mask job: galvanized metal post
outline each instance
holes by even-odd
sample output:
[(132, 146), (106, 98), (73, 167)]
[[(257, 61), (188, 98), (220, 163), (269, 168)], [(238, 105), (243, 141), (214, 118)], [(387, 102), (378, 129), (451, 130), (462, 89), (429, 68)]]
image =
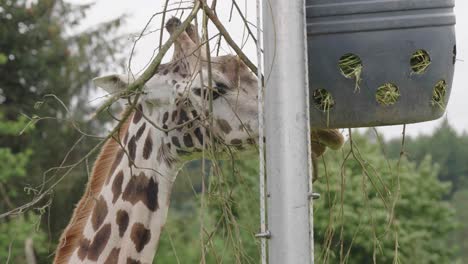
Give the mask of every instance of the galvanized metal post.
[(265, 124), (266, 146), (268, 229), (271, 234), (268, 247), (270, 264), (304, 264), (313, 263), (312, 220), (310, 208), (311, 202), (309, 181), (312, 172), (311, 167), (309, 111), (305, 15), (305, 5), (304, 0), (270, 0), (264, 1), (263, 14), (264, 41), (265, 109)]

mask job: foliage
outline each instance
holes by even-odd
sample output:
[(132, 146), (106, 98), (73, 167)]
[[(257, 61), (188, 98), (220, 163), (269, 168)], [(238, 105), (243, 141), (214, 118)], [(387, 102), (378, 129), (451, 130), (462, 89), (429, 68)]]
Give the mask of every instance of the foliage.
[[(387, 161), (381, 152), (379, 145), (369, 143), (361, 137), (354, 136), (356, 141), (354, 147), (357, 159), (351, 157), (343, 165), (343, 154), (329, 152), (326, 156), (327, 174), (316, 186), (316, 190), (322, 193), (322, 199), (315, 203), (314, 214), (316, 241), (319, 263), (341, 263), (340, 261), (348, 263), (374, 263), (374, 259), (379, 263), (450, 263), (453, 259), (454, 249), (446, 245), (446, 238), (455, 227), (454, 210), (448, 203), (442, 200), (443, 196), (449, 192), (450, 184), (438, 182), (438, 167), (433, 165), (430, 158), (423, 160), (419, 166), (403, 158), (399, 164), (396, 159)], [(347, 145), (343, 151), (346, 155), (351, 149)], [(397, 247), (399, 254), (394, 254)]]
[[(316, 190), (322, 194), (322, 198), (314, 204), (314, 214), (316, 259), (316, 263), (340, 263), (341, 244), (343, 244), (342, 263), (373, 263), (374, 256), (377, 263), (392, 263), (395, 256), (395, 239), (398, 239), (398, 263), (452, 263), (454, 248), (446, 244), (447, 238), (456, 226), (453, 208), (442, 198), (450, 190), (450, 184), (440, 182), (437, 178), (439, 168), (428, 157), (419, 165), (402, 158), (397, 171), (398, 159), (388, 160), (382, 154), (380, 145), (366, 141), (361, 135), (354, 135), (354, 148), (357, 160), (350, 156), (344, 163), (344, 158), (350, 149), (348, 144), (342, 152), (327, 152), (325, 157), (326, 171), (323, 163), (320, 166), (321, 178), (315, 185)], [(223, 177), (212, 176), (209, 180), (209, 192), (206, 196), (211, 206), (204, 216), (203, 228), (211, 239), (207, 243), (207, 263), (259, 263), (259, 245), (253, 236), (258, 230), (258, 206), (257, 163), (254, 156), (250, 156), (236, 163), (234, 171), (226, 162)], [(200, 229), (200, 206), (188, 201), (187, 192), (194, 193), (190, 186), (199, 186), (199, 168), (178, 179), (174, 197), (184, 196), (184, 199), (178, 199), (176, 207), (172, 207), (157, 257), (157, 262), (168, 263), (197, 263), (201, 260)], [(398, 179), (400, 183), (400, 196), (397, 191)], [(190, 182), (183, 187), (179, 186), (183, 181)], [(240, 229), (241, 235), (236, 237), (235, 231)], [(393, 212), (393, 203), (399, 195)]]
[[(424, 135), (414, 138), (407, 138), (406, 151), (409, 159), (419, 164), (428, 156), (432, 156), (433, 161), (437, 163), (440, 168), (438, 176), (440, 180), (451, 183), (451, 187), (450, 192), (445, 195), (444, 199), (450, 202), (456, 209), (456, 218), (459, 224), (456, 230), (447, 239), (447, 244), (457, 246), (458, 248), (458, 256), (462, 259), (465, 264), (468, 260), (468, 245), (466, 242), (466, 234), (468, 234), (468, 216), (466, 213), (466, 195), (468, 188), (468, 152), (468, 137), (466, 133), (462, 134), (458, 134), (452, 126), (448, 123), (448, 119), (444, 121), (431, 135)], [(395, 157), (399, 154), (399, 150), (395, 147), (394, 140), (388, 144), (388, 152), (391, 157)]]
[(468, 189), (462, 189), (464, 190), (457, 191), (454, 195), (451, 201), (457, 212), (456, 217), (458, 221), (459, 225), (456, 230), (452, 235), (449, 245), (456, 245), (458, 248), (458, 256), (460, 259), (460, 263), (466, 263), (468, 259), (468, 239), (467, 241), (468, 233), (468, 212), (467, 208), (468, 194)]
[[(16, 0), (0, 0), (0, 130), (9, 135), (0, 137), (2, 178), (8, 177), (7, 187), (12, 205), (17, 206), (27, 203), (47, 184), (55, 183), (63, 171), (58, 169), (47, 172), (51, 168), (59, 166), (64, 158), (68, 158), (64, 165), (70, 165), (83, 156), (96, 142), (95, 137), (81, 139), (83, 133), (91, 135), (102, 134), (103, 120), (88, 120), (94, 109), (90, 102), (90, 96), (95, 91), (90, 81), (104, 70), (109, 70), (109, 65), (120, 68), (121, 59), (115, 56), (123, 46), (123, 38), (116, 33), (123, 21), (121, 17), (85, 30), (81, 24), (92, 4), (76, 5), (63, 0), (40, 0), (36, 1)], [(69, 219), (73, 206), (81, 196), (87, 177), (87, 168), (92, 165), (81, 164), (55, 188), (57, 194), (50, 212), (50, 222), (42, 221), (43, 230), (50, 229), (51, 241), (55, 242)], [(20, 135), (18, 129), (26, 126), (34, 129)], [(2, 166), (8, 166), (16, 164), (16, 171), (4, 170)], [(0, 212), (4, 213), (10, 207), (0, 202)], [(48, 199), (53, 199), (53, 192)], [(73, 151), (68, 152), (73, 146)]]
[[(184, 199), (177, 199), (180, 194), (186, 194), (191, 191), (196, 197), (195, 201), (200, 202), (201, 196), (193, 192), (192, 184), (198, 185), (201, 180), (200, 175), (202, 171), (200, 163), (191, 164), (192, 169), (179, 176), (178, 182), (175, 187), (175, 198), (179, 204), (171, 210), (161, 241), (155, 262), (159, 263), (198, 263), (201, 258), (202, 244), (205, 248), (207, 263), (259, 263), (259, 245), (254, 235), (258, 230), (259, 213), (257, 169), (258, 165), (254, 157), (252, 159), (234, 163), (222, 162), (223, 166), (222, 172), (212, 173), (208, 180), (208, 192), (204, 195), (208, 206), (203, 214), (198, 203), (194, 203), (193, 195)], [(200, 235), (201, 219), (203, 219), (203, 230), (206, 240), (200, 243)], [(207, 162), (208, 166), (212, 165), (211, 169), (215, 171), (214, 163)]]
[[(26, 176), (26, 167), (32, 153), (31, 149), (26, 149), (22, 152), (17, 153), (13, 153), (11, 149), (6, 147), (0, 146), (0, 188), (3, 195), (5, 196), (4, 199), (10, 199), (15, 197), (19, 193), (13, 188), (6, 189), (4, 186), (17, 179)], [(2, 113), (0, 111), (0, 135), (3, 138), (10, 138), (32, 130), (33, 126), (29, 126), (27, 118), (21, 116), (18, 120), (10, 121), (4, 120)]]
[(1, 53), (0, 54), (0, 65), (5, 64), (7, 64), (5, 63), (9, 60), (8, 59), (5, 54)]
[[(465, 135), (458, 135), (453, 127), (450, 126), (446, 119), (431, 135), (423, 135), (416, 138), (408, 138), (406, 142), (406, 150), (409, 160), (414, 161), (418, 164), (424, 160), (427, 156), (431, 156), (440, 166), (439, 179), (443, 181), (452, 183), (450, 192), (445, 198), (449, 199), (458, 190), (468, 188), (468, 163), (466, 162), (468, 158), (468, 137)], [(391, 141), (388, 145), (389, 155), (394, 158), (398, 156), (399, 152), (394, 141)]]
[[(40, 222), (40, 218), (36, 215), (32, 213), (20, 216), (5, 221), (5, 219), (0, 220), (0, 263), (7, 263), (7, 258), (10, 263), (26, 263), (25, 252), (25, 241), (28, 239), (32, 239), (35, 252), (38, 256), (45, 256), (49, 253), (47, 236), (45, 232), (41, 230), (39, 226)], [(47, 262), (43, 260), (46, 264)]]
[[(36, 250), (39, 255), (43, 255), (47, 254), (46, 234), (39, 228), (40, 220), (39, 216), (33, 213), (4, 219), (0, 219), (0, 262), (6, 263), (8, 258), (11, 263), (25, 263), (24, 248), (26, 239), (32, 239)], [(26, 170), (26, 166), (30, 159), (32, 152), (29, 148), (25, 152), (13, 153), (10, 148), (0, 147), (0, 190), (1, 208), (6, 208), (11, 209), (15, 205), (10, 201), (20, 194), (16, 189), (10, 187), (12, 181), (17, 181), (21, 178), (24, 179), (27, 174)], [(18, 135), (21, 131), (25, 131), (24, 128), (28, 122), (24, 117), (16, 121), (3, 121), (0, 114), (0, 137), (4, 137)]]

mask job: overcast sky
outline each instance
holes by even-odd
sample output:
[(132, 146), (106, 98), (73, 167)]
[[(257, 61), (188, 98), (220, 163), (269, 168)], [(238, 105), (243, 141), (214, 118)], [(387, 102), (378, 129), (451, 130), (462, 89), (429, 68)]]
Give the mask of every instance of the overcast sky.
[[(458, 57), (452, 94), (445, 118), (460, 132), (468, 130), (468, 120), (467, 116), (468, 98), (468, 53), (468, 0), (456, 0), (457, 26), (456, 24)], [(87, 19), (83, 24), (84, 28), (109, 20), (123, 14), (128, 16), (122, 32), (127, 33), (139, 33), (146, 24), (153, 14), (162, 10), (163, 1), (147, 0), (97, 0), (95, 5), (89, 13)], [(133, 72), (138, 72), (150, 61), (154, 50), (159, 42), (159, 31), (145, 36), (138, 44), (131, 68)], [(228, 21), (231, 1), (218, 1), (218, 12), (230, 33), (238, 43), (242, 43), (245, 36), (244, 28), (238, 16), (234, 15), (232, 22)], [(441, 120), (416, 124), (408, 125), (406, 133), (410, 135), (429, 134), (440, 122)], [(237, 0), (243, 10), (247, 10), (247, 17), (250, 22), (255, 23), (256, 19), (255, 0)], [(378, 128), (387, 138), (399, 136), (402, 130), (401, 126)], [(246, 53), (252, 60), (256, 62), (256, 54), (255, 47), (252, 42), (248, 42), (244, 49)], [(149, 26), (149, 30), (159, 30), (161, 17), (157, 16)], [(130, 37), (126, 54), (128, 56), (132, 47), (132, 42)], [(90, 3), (86, 0), (66, 0), (75, 3)], [(169, 0), (172, 4), (169, 8), (176, 8), (179, 1)], [(224, 44), (225, 52), (229, 52), (229, 48)], [(165, 57), (170, 58), (169, 54)]]

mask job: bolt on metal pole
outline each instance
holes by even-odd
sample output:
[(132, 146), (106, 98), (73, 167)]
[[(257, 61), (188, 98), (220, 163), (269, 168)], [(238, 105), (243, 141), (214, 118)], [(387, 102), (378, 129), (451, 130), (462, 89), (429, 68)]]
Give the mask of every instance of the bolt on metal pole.
[(313, 245), (311, 197), (310, 193), (311, 165), (309, 109), (309, 102), (306, 39), (305, 4), (304, 0), (266, 0), (263, 7), (264, 45), (265, 109), (265, 126), (266, 144), (268, 229), (271, 234), (268, 244), (269, 264), (304, 264), (313, 263)]

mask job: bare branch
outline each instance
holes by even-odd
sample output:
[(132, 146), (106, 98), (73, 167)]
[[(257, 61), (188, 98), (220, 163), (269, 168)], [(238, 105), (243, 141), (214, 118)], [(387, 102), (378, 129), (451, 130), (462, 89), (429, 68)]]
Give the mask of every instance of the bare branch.
[(233, 48), (236, 53), (241, 59), (250, 69), (253, 73), (257, 74), (257, 68), (244, 53), (242, 50), (235, 42), (229, 34), (216, 15), (213, 11), (207, 4), (205, 0), (200, 0), (203, 6), (202, 7), (204, 11), (208, 17), (213, 23), (217, 28), (223, 36), (228, 44)]

